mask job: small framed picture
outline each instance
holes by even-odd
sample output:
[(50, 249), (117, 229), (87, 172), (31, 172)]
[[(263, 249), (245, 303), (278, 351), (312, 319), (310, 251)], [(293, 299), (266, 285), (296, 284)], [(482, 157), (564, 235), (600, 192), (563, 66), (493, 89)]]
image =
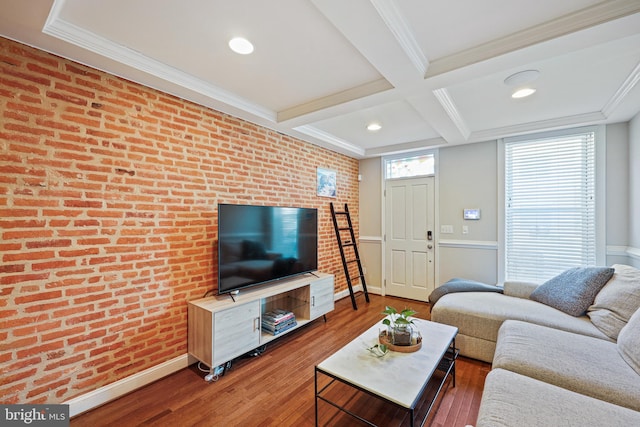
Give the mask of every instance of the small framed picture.
[(337, 197), (336, 182), (337, 173), (333, 170), (317, 167), (317, 195), (324, 197)]

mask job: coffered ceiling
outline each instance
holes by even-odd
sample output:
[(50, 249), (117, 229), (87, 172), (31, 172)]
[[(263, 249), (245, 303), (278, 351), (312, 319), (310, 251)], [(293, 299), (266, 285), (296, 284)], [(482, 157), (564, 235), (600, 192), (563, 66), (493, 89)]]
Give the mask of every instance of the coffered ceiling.
[[(628, 121), (640, 110), (640, 0), (482, 0), (276, 0), (0, 0), (0, 35), (161, 90), (357, 158), (482, 141), (526, 133), (590, 124)], [(510, 94), (518, 85), (505, 84), (507, 77), (524, 70), (538, 70), (536, 80), (526, 83), (537, 91), (527, 98), (513, 99)], [(254, 53), (242, 56), (229, 50), (228, 41), (235, 36), (246, 37), (254, 46)], [(374, 133), (365, 129), (371, 121), (383, 127)]]

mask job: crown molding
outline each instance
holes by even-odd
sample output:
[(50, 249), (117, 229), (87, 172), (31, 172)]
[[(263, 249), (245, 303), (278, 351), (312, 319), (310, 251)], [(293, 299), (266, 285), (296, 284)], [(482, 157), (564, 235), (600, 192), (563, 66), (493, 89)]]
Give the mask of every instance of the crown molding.
[(412, 152), (427, 149), (434, 147), (438, 147), (447, 145), (447, 141), (440, 137), (435, 138), (420, 140), (373, 148), (365, 149), (365, 158), (374, 157), (379, 157)]
[(521, 124), (517, 125), (470, 132), (449, 93), (446, 88), (434, 90), (433, 93), (465, 140), (472, 142), (488, 140), (551, 129), (593, 124), (607, 119), (640, 81), (640, 63), (638, 63), (610, 100), (606, 103), (602, 110), (583, 114)]
[(274, 123), (278, 115), (273, 111), (260, 106), (253, 103), (195, 77), (147, 56), (139, 52), (113, 42), (96, 34), (60, 18), (60, 14), (66, 0), (56, 0), (47, 19), (43, 29), (43, 33), (123, 64), (202, 95), (246, 112), (254, 116)]
[(342, 139), (335, 137), (335, 136), (310, 125), (302, 125), (294, 128), (294, 130), (323, 142), (351, 153), (359, 157), (364, 156), (365, 150)]
[(490, 129), (471, 133), (469, 141), (474, 142), (490, 140), (506, 137), (524, 134), (576, 126), (588, 125), (595, 124), (604, 120), (605, 116), (600, 112), (588, 113), (527, 123), (511, 126)]
[(471, 134), (466, 124), (456, 106), (447, 89), (445, 88), (433, 90), (434, 95), (443, 108), (458, 130), (465, 140), (468, 140)]
[(603, 108), (602, 112), (605, 117), (609, 117), (627, 95), (635, 86), (640, 80), (640, 61), (632, 71), (620, 87), (612, 97)]
[(636, 0), (608, 0), (578, 11), (506, 36), (456, 53), (430, 62), (425, 78), (432, 77), (477, 63), (524, 48), (596, 26), (640, 12), (640, 3)]
[(426, 73), (429, 66), (429, 62), (414, 36), (413, 32), (400, 11), (399, 11), (395, 1), (383, 0), (370, 0), (376, 10), (383, 20), (385, 24), (390, 30), (411, 62), (423, 77)]
[(355, 100), (359, 100), (394, 88), (386, 79), (382, 78), (374, 81), (357, 86), (340, 92), (335, 94), (320, 98), (314, 100), (285, 110), (277, 112), (277, 119), (278, 123), (286, 121), (341, 104)]

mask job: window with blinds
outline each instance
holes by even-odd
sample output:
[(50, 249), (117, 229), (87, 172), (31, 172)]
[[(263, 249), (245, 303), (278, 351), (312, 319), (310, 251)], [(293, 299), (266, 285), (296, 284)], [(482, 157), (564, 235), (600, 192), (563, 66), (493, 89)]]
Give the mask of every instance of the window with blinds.
[(505, 278), (509, 280), (523, 280), (541, 283), (569, 268), (579, 266), (592, 266), (596, 264), (595, 145), (595, 132), (587, 132), (579, 134), (505, 143)]

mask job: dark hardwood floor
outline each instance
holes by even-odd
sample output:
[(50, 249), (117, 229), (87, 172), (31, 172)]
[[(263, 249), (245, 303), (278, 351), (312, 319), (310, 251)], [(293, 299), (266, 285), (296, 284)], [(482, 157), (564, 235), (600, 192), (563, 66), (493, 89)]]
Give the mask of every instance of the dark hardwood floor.
[[(71, 426), (223, 426), (313, 426), (315, 421), (314, 390), (314, 366), (384, 317), (380, 314), (387, 304), (400, 309), (408, 307), (418, 311), (417, 317), (429, 319), (429, 306), (425, 303), (390, 297), (370, 295), (370, 304), (365, 302), (364, 296), (359, 295), (357, 299), (359, 310), (353, 311), (349, 297), (337, 301), (335, 310), (327, 315), (327, 323), (319, 319), (270, 343), (265, 352), (258, 356), (239, 358), (218, 381), (210, 383), (204, 381), (204, 373), (198, 370), (197, 364), (193, 365), (93, 410), (77, 416), (71, 420)], [(463, 426), (475, 424), (485, 377), (490, 369), (490, 364), (460, 357), (457, 362), (456, 388), (448, 382), (426, 424), (436, 427)], [(336, 391), (340, 396), (380, 425), (410, 425), (403, 412), (364, 394), (347, 389)], [(321, 425), (347, 426), (361, 423), (323, 403), (319, 403)]]

